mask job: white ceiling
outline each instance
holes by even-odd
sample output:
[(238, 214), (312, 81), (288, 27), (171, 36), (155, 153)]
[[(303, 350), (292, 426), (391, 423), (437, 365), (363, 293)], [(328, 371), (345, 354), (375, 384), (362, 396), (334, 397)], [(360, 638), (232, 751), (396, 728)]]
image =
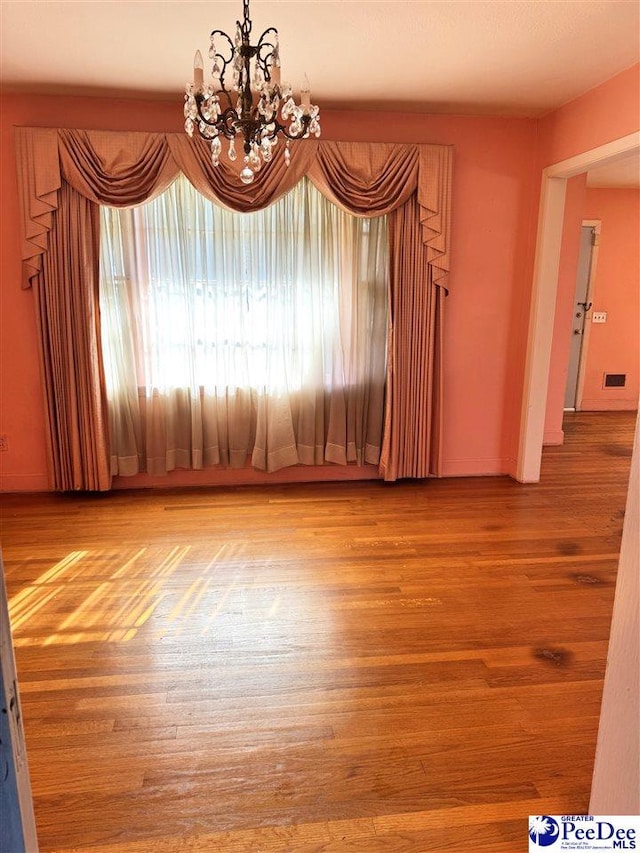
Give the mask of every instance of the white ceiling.
[[(268, 25), (279, 28), (283, 79), (289, 79), (297, 90), (305, 72), (311, 80), (313, 101), (322, 107), (397, 110), (438, 113), (535, 117), (560, 106), (640, 61), (640, 0), (367, 0), (251, 0), (254, 42)], [(192, 76), (192, 56), (197, 48), (207, 57), (209, 32), (216, 27), (233, 34), (236, 19), (242, 16), (241, 0), (0, 0), (0, 67), (3, 89), (13, 91), (174, 99), (181, 105), (185, 82)], [(639, 186), (638, 154), (588, 174), (589, 186)]]
[[(306, 71), (312, 83), (313, 101), (324, 107), (388, 108), (425, 112), (537, 116), (557, 107), (637, 62), (640, 57), (640, 2), (634, 0), (370, 0), (252, 0), (253, 35), (258, 36), (268, 25), (279, 28), (284, 77), (297, 87)], [(241, 16), (242, 0), (65, 0), (0, 0), (2, 30), (1, 63), (3, 87), (13, 90), (180, 99), (184, 84), (190, 78), (193, 53), (199, 47), (206, 57), (209, 31), (217, 27), (233, 34), (235, 20)]]

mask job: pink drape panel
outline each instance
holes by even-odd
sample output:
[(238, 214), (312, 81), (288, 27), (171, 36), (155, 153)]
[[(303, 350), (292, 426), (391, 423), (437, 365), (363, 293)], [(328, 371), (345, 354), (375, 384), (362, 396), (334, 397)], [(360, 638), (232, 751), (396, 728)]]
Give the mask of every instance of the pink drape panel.
[(105, 454), (107, 446), (107, 412), (99, 337), (99, 267), (95, 246), (99, 238), (99, 207), (64, 183), (60, 191), (59, 205), (52, 218), (51, 245), (44, 258), (44, 277), (38, 277), (35, 290), (42, 365), (47, 399), (49, 446), (54, 485), (59, 490), (104, 490), (110, 487), (109, 461)]
[(444, 307), (443, 288), (433, 283), (433, 272), (427, 261), (427, 248), (419, 238), (421, 225), (417, 213), (417, 204), (415, 195), (405, 204), (389, 215), (390, 273), (388, 350), (385, 424), (380, 469), (387, 481), (405, 477), (422, 478), (440, 474), (441, 394), (441, 326)]
[(17, 128), (15, 135), (16, 159), (18, 170), (18, 187), (21, 217), (22, 233), (23, 287), (29, 287), (35, 278), (41, 274), (43, 265), (43, 256), (48, 250), (48, 235), (52, 228), (53, 212), (58, 208), (58, 191), (62, 184), (58, 153), (58, 131), (54, 129), (38, 129), (34, 134), (28, 129)]
[[(426, 247), (426, 258), (432, 269), (432, 281), (448, 288), (448, 275), (450, 268), (451, 195), (452, 189), (452, 148), (448, 146), (428, 145), (420, 145), (419, 150), (419, 168), (417, 190), (417, 197), (422, 237), (422, 241)], [(433, 179), (437, 174), (441, 179)]]
[[(99, 240), (90, 203), (122, 207), (137, 204), (164, 190), (181, 170), (205, 196), (234, 210), (245, 211), (265, 207), (287, 192), (304, 174), (330, 199), (355, 215), (391, 214), (392, 245), (389, 389), (386, 414), (387, 439), (381, 465), (386, 480), (438, 473), (439, 364), (440, 359), (438, 330), (442, 319), (440, 285), (446, 286), (449, 264), (452, 151), (450, 146), (377, 143), (344, 143), (309, 140), (292, 147), (291, 167), (284, 165), (283, 147), (248, 187), (237, 180), (238, 165), (223, 161), (217, 169), (211, 165), (207, 145), (201, 140), (189, 140), (185, 135), (30, 128), (15, 128), (23, 237), (23, 286), (36, 285), (52, 457), (52, 465), (56, 488), (108, 489), (102, 469), (108, 457), (108, 439), (105, 433), (96, 287)], [(401, 439), (400, 432), (426, 415), (427, 425)], [(62, 190), (67, 184), (88, 201), (82, 216), (75, 195)], [(63, 331), (48, 319), (60, 311), (69, 317)], [(70, 266), (60, 260), (75, 253), (79, 256)], [(72, 312), (65, 301), (72, 294), (77, 303)], [(51, 347), (60, 335), (65, 337), (65, 346)], [(92, 447), (86, 446), (85, 437), (93, 435)], [(419, 356), (412, 349), (417, 340)]]

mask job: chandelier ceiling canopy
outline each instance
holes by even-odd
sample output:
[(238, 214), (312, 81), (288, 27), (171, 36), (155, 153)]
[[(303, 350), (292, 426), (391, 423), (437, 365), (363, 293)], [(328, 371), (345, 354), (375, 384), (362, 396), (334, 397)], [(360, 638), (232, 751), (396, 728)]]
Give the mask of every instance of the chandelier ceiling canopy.
[(273, 26), (265, 30), (255, 45), (250, 44), (252, 24), (249, 14), (249, 0), (243, 0), (243, 21), (237, 21), (234, 39), (221, 30), (213, 30), (210, 37), (209, 57), (213, 62), (210, 80), (205, 82), (202, 56), (199, 50), (195, 54), (193, 82), (186, 85), (184, 110), (186, 131), (191, 137), (195, 131), (210, 142), (213, 164), (218, 166), (222, 148), (222, 137), (228, 140), (228, 157), (233, 161), (237, 158), (236, 141), (237, 136), (244, 155), (244, 165), (239, 178), (245, 183), (251, 183), (262, 164), (270, 161), (280, 136), (285, 138), (285, 160), (288, 166), (290, 158), (290, 141), (320, 135), (319, 108), (312, 104), (309, 83), (306, 75), (300, 94), (300, 104), (295, 104), (290, 83), (281, 83), (278, 32)]

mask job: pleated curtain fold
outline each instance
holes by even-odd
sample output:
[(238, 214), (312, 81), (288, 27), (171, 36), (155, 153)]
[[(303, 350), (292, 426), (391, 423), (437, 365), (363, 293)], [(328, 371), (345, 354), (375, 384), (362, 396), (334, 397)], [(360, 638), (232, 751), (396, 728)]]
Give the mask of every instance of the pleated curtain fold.
[(55, 490), (106, 490), (111, 483), (104, 375), (101, 353), (98, 301), (98, 268), (100, 249), (98, 205), (125, 207), (142, 203), (164, 191), (181, 171), (199, 192), (224, 207), (245, 212), (266, 207), (286, 193), (305, 175), (328, 199), (354, 215), (368, 216), (389, 214), (390, 266), (388, 357), (384, 439), (380, 470), (386, 480), (439, 475), (442, 409), (442, 347), (443, 295), (450, 263), (452, 147), (436, 145), (307, 141), (293, 146), (290, 167), (285, 164), (282, 147), (247, 186), (237, 179), (237, 165), (224, 160), (214, 168), (206, 142), (175, 134), (36, 128), (15, 128), (15, 138), (22, 231), (23, 287), (34, 287), (47, 418), (52, 485)]

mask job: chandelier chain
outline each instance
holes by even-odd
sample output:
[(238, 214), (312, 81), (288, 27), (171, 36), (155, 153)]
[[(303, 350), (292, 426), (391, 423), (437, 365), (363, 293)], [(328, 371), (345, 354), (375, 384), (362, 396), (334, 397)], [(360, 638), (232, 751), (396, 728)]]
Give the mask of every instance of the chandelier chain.
[(243, 22), (247, 28), (247, 35), (251, 33), (252, 24), (249, 13), (249, 0), (243, 0)]

